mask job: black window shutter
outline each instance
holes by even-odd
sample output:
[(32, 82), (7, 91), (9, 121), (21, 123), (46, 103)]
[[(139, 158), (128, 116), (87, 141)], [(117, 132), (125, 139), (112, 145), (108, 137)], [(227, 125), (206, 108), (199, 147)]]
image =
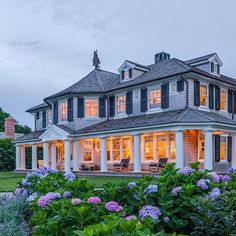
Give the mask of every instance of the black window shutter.
[(105, 97), (99, 97), (99, 117), (103, 118), (106, 117), (106, 101)]
[(115, 96), (111, 96), (109, 99), (110, 114), (110, 117), (114, 117), (115, 115)]
[(45, 128), (46, 126), (46, 111), (43, 111), (43, 114), (42, 119), (43, 117), (42, 123), (42, 127)]
[(228, 139), (227, 142), (228, 147), (227, 148), (227, 158), (228, 162), (231, 162), (232, 160), (232, 138), (233, 137), (229, 136), (226, 138)]
[(184, 80), (178, 80), (177, 83), (177, 91), (180, 92), (184, 90)]
[(168, 108), (169, 106), (169, 84), (164, 84), (162, 85), (161, 86), (161, 108), (164, 109)]
[(55, 101), (53, 105), (53, 123), (56, 124), (58, 123), (58, 101)]
[(67, 102), (68, 104), (68, 111), (67, 112), (68, 116), (68, 120), (69, 122), (73, 121), (73, 98), (68, 98)]
[(215, 110), (220, 110), (220, 89), (217, 85), (215, 88)]
[(132, 68), (130, 68), (129, 71), (129, 78), (132, 78)]
[(211, 62), (211, 71), (213, 74), (214, 70), (214, 64), (215, 63)]
[(209, 86), (209, 107), (210, 109), (214, 109), (214, 87), (211, 83)]
[(219, 162), (220, 160), (220, 135), (215, 135), (215, 162)]
[(40, 113), (38, 111), (36, 114), (36, 119), (38, 120), (40, 117)]
[(142, 88), (141, 91), (141, 112), (146, 112), (147, 110), (147, 88)]
[(218, 63), (217, 66), (217, 73), (220, 74), (220, 67)]
[(133, 93), (134, 92), (130, 91), (126, 93), (126, 114), (132, 114), (133, 112)]
[(122, 71), (121, 76), (122, 80), (124, 80), (124, 71)]
[(196, 106), (200, 106), (200, 82), (198, 81), (194, 81), (194, 105)]
[(232, 103), (233, 105), (232, 100), (233, 96), (231, 95), (233, 95), (233, 91), (229, 89), (228, 92), (228, 112), (231, 113), (232, 113)]
[(83, 97), (79, 97), (77, 101), (77, 117), (79, 118), (83, 118), (84, 116), (84, 98)]

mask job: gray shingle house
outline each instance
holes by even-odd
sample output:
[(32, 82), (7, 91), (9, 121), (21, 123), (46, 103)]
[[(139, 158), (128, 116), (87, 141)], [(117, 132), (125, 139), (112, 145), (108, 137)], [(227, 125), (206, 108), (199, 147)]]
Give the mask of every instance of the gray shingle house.
[[(128, 171), (140, 172), (148, 170), (150, 163), (157, 162), (162, 158), (168, 158), (168, 162), (173, 162), (178, 168), (192, 162), (200, 162), (202, 168), (224, 171), (231, 166), (236, 167), (236, 80), (220, 73), (222, 63), (216, 53), (184, 61), (175, 58), (171, 59), (168, 53), (163, 52), (155, 55), (155, 63), (150, 65), (144, 65), (126, 60), (119, 68), (117, 73), (101, 70), (97, 64), (94, 70), (73, 85), (51, 96), (45, 98), (44, 103), (26, 110), (35, 116), (35, 131), (16, 139), (16, 170), (25, 169), (25, 148), (32, 145), (32, 170), (42, 165), (56, 169), (79, 171), (82, 164), (88, 164), (95, 165), (97, 169), (103, 172), (113, 170), (115, 163), (125, 159), (129, 160)], [(37, 161), (37, 150), (39, 146), (43, 147), (43, 161)]]

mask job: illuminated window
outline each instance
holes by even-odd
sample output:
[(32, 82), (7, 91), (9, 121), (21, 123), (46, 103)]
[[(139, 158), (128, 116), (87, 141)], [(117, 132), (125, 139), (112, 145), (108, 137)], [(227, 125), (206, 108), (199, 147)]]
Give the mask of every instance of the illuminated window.
[(226, 161), (227, 159), (227, 137), (225, 136), (220, 136), (220, 161)]
[(200, 85), (200, 105), (203, 106), (207, 106), (207, 86), (203, 85)]
[(154, 160), (153, 159), (153, 137), (151, 136), (145, 136), (144, 139), (144, 156), (145, 160), (150, 161)]
[(125, 70), (124, 73), (124, 79), (128, 79), (129, 77), (129, 70)]
[(61, 101), (59, 104), (59, 113), (60, 121), (67, 121), (67, 101)]
[(221, 90), (220, 93), (220, 110), (225, 111), (226, 111), (226, 101), (227, 103), (226, 95), (226, 91), (225, 90)]
[(173, 93), (177, 92), (177, 86), (176, 82), (174, 83), (172, 83), (171, 86), (171, 92)]
[(199, 161), (203, 161), (204, 159), (205, 144), (203, 143), (205, 143), (205, 139), (204, 132), (199, 132), (199, 144), (198, 142), (199, 150), (198, 148), (199, 152), (198, 157)]
[(48, 111), (47, 114), (48, 124), (52, 124), (52, 111)]
[(117, 96), (116, 99), (116, 108), (117, 114), (121, 114), (125, 113), (126, 109), (126, 96), (124, 95), (120, 96)]
[(157, 147), (158, 159), (162, 158), (166, 158), (166, 136), (164, 135), (158, 135), (157, 138)]
[(98, 102), (97, 98), (86, 98), (85, 103), (85, 116), (98, 116)]
[(161, 106), (161, 90), (159, 89), (151, 89), (149, 92), (149, 105), (150, 109), (156, 108), (160, 108)]
[(130, 146), (131, 143), (131, 139), (129, 138), (123, 138), (123, 158), (125, 159), (130, 158), (130, 148), (131, 144)]
[(113, 149), (113, 153), (112, 151), (113, 156), (113, 160), (115, 161), (119, 161), (120, 159), (120, 139), (113, 139), (112, 141)]
[(111, 140), (109, 139), (107, 139), (107, 144), (106, 142), (107, 148), (107, 160), (110, 161), (111, 159)]
[(83, 143), (83, 158), (85, 162), (88, 161), (92, 161), (92, 157), (93, 145), (93, 140), (85, 140)]
[(169, 146), (170, 150), (170, 158), (169, 156), (170, 160), (175, 160), (175, 142), (176, 144), (175, 139), (175, 135), (174, 134), (170, 134), (169, 139), (170, 137), (170, 148)]

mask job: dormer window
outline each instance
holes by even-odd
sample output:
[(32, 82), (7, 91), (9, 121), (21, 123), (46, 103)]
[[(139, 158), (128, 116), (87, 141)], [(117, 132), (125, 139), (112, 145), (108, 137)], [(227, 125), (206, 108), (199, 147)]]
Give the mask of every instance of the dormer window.
[(130, 69), (122, 71), (122, 80), (128, 79), (132, 78), (132, 70), (130, 67)]

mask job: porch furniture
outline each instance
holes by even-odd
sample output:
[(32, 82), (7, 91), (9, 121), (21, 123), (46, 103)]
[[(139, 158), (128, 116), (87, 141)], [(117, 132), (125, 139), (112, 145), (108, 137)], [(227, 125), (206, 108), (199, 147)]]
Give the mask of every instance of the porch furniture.
[(93, 163), (82, 163), (80, 169), (80, 170), (85, 171), (93, 171), (97, 168), (96, 167)]
[(127, 159), (122, 159), (120, 163), (114, 163), (113, 165), (113, 169), (120, 170), (124, 169), (128, 169), (130, 159), (129, 158)]
[(158, 171), (158, 169), (163, 169), (168, 161), (168, 158), (161, 158), (160, 157), (159, 162), (155, 163), (150, 163), (149, 166), (149, 171)]
[(39, 160), (37, 161), (38, 167), (38, 168), (43, 167), (43, 160)]

